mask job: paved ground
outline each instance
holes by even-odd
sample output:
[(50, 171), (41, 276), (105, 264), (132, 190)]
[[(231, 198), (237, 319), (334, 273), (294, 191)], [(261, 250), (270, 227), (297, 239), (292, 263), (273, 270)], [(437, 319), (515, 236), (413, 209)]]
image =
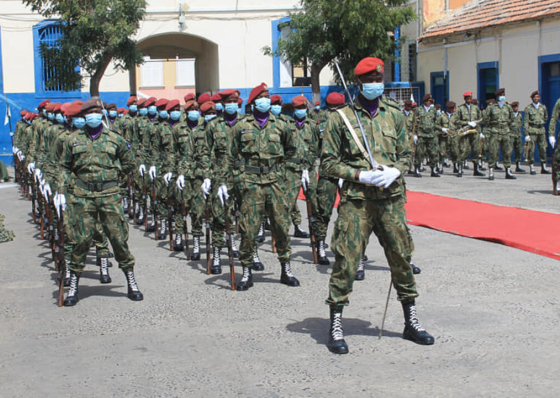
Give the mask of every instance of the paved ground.
[[(73, 308), (56, 308), (54, 274), (45, 243), (37, 240), (37, 229), (29, 221), (30, 204), (14, 189), (0, 183), (0, 212), (5, 213), (7, 226), (17, 234), (15, 242), (0, 244), (0, 397), (232, 397), (554, 397), (560, 393), (557, 381), (560, 361), (560, 327), (558, 289), (558, 261), (499, 245), (412, 226), (416, 248), (414, 262), (424, 270), (417, 278), (421, 296), (418, 301), (420, 320), (436, 338), (435, 346), (423, 347), (401, 339), (403, 323), (401, 308), (393, 295), (388, 311), (385, 337), (377, 340), (389, 279), (388, 267), (376, 241), (370, 244), (365, 282), (356, 283), (350, 306), (345, 310), (345, 330), (351, 354), (337, 357), (327, 351), (328, 307), (324, 305), (330, 268), (313, 265), (306, 241), (294, 238), (293, 264), (303, 286), (292, 289), (278, 283), (280, 269), (267, 240), (261, 250), (266, 269), (255, 276), (255, 287), (247, 292), (230, 292), (226, 275), (206, 277), (201, 262), (187, 262), (181, 254), (170, 253), (164, 242), (159, 244), (136, 229), (131, 229), (130, 243), (137, 260), (137, 278), (146, 298), (143, 302), (130, 302), (126, 297), (125, 278), (116, 268), (112, 268), (113, 284), (99, 285), (96, 266), (89, 265), (82, 281), (79, 304)], [(499, 171), (494, 183), (467, 175), (461, 179), (448, 175), (438, 178), (407, 179), (408, 189), (558, 213), (560, 198), (551, 196), (550, 177), (522, 175), (517, 181), (506, 181)]]

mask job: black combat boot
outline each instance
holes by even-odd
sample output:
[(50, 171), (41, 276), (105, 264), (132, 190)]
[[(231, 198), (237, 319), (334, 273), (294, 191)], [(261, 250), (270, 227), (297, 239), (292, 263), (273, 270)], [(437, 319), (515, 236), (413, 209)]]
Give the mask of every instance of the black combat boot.
[(413, 274), (419, 274), (421, 273), (421, 269), (413, 264), (411, 262), (410, 265), (412, 269)]
[(242, 279), (237, 283), (236, 288), (237, 291), (245, 291), (249, 289), (251, 287), (253, 287), (253, 281), (251, 269), (247, 267), (243, 267), (243, 272)]
[(108, 268), (109, 262), (107, 258), (100, 258), (100, 282), (103, 284), (111, 283), (111, 277), (110, 277)]
[(291, 267), (289, 262), (286, 262), (281, 264), (282, 271), (281, 276), (280, 283), (284, 284), (288, 286), (295, 287), (300, 286), (300, 282), (299, 281), (291, 271)]
[(191, 255), (191, 260), (200, 260), (200, 236), (193, 236), (193, 249)]
[(329, 350), (333, 353), (338, 354), (346, 354), (349, 352), (348, 347), (344, 339), (344, 336), (342, 324), (342, 316), (343, 306), (330, 306), (330, 324), (329, 337), (327, 346)]
[(327, 257), (325, 249), (325, 243), (324, 239), (322, 239), (317, 242), (317, 246), (318, 262), (321, 265), (330, 265), (330, 261)]
[(453, 173), (458, 173), (459, 170), (458, 163), (454, 163), (453, 166)]
[(534, 165), (532, 164), (530, 164), (530, 175), (535, 175), (537, 174), (534, 168)]
[[(149, 223), (147, 227), (146, 232), (155, 232), (156, 226), (156, 220), (154, 215), (152, 215), (152, 219), (151, 223)], [(145, 217), (148, 217), (148, 215), (145, 215)]]
[(489, 169), (489, 175), (488, 179), (492, 181), (493, 179), (494, 181), (494, 170), (491, 166)]
[(123, 270), (124, 273), (127, 280), (128, 289), (128, 293), (127, 295), (130, 300), (135, 301), (139, 301), (143, 300), (143, 294), (141, 293), (135, 280), (134, 273), (132, 269), (130, 269), (126, 271)]
[(434, 345), (434, 339), (421, 325), (418, 319), (414, 300), (407, 303), (402, 303), (405, 321), (405, 327), (403, 333), (403, 338), (414, 342), (421, 345)]
[(431, 175), (429, 176), (434, 177), (440, 177), (440, 174), (437, 172), (436, 167), (432, 167), (431, 170)]
[(296, 225), (294, 224), (295, 231), (294, 232), (294, 237), (299, 238), (308, 238), (310, 237), (309, 233), (308, 233), (302, 229), (301, 225)]
[(136, 225), (143, 225), (145, 220), (144, 217), (145, 217), (144, 212), (142, 207), (140, 205), (136, 218)]
[(478, 162), (479, 166), (479, 170), (484, 171), (486, 171), (486, 167), (484, 165), (484, 161), (481, 159), (480, 158)]
[(437, 167), (437, 171), (440, 175), (443, 174), (443, 167), (441, 163), (438, 163)]
[(470, 168), (468, 164), (468, 162), (469, 161), (465, 160), (462, 166), (464, 170), (470, 170)]
[(355, 277), (355, 281), (361, 281), (365, 279), (365, 262), (362, 257), (357, 267), (357, 269)]
[(175, 238), (173, 244), (173, 250), (176, 251), (182, 251), (184, 248), (184, 242), (183, 235), (179, 233), (176, 233)]
[(414, 173), (414, 177), (419, 178), (423, 177), (422, 176), (420, 173), (419, 168), (415, 168)]
[(368, 260), (368, 256), (364, 253), (362, 257), (362, 262), (367, 262)]
[(128, 197), (124, 197), (123, 200), (122, 205), (123, 203), (123, 210), (125, 214), (128, 213), (129, 209), (129, 206)]
[(234, 258), (239, 258), (240, 254), (240, 253), (237, 247), (234, 239), (232, 234), (229, 234), (229, 238), (231, 242), (232, 254)]
[(551, 170), (550, 172), (546, 167), (546, 163), (545, 162), (541, 162), (541, 170), (540, 174), (545, 174), (549, 175), (551, 174)]
[(263, 243), (265, 239), (265, 225), (263, 222), (260, 226), (259, 231), (257, 237), (258, 244), (259, 243)]
[(165, 240), (167, 237), (167, 219), (162, 219), (160, 225), (158, 229), (158, 240)]
[(463, 175), (463, 167), (462, 165), (458, 165), (457, 168), (457, 177), (462, 177)]
[(498, 162), (496, 162), (495, 167), (494, 166), (495, 170), (499, 171), (503, 171), (504, 169), (498, 165)]
[(68, 263), (69, 262), (65, 261), (65, 274), (63, 283), (65, 287), (69, 287), (70, 285), (71, 272), (69, 268), (68, 267)]
[(516, 178), (511, 172), (510, 168), (508, 166), (506, 169), (505, 177), (506, 179), (510, 179), (515, 180)]
[(407, 175), (409, 175), (414, 176), (415, 174), (414, 170), (413, 169), (409, 169), (407, 173)]
[(66, 306), (72, 306), (76, 305), (79, 300), (78, 295), (78, 288), (79, 280), (80, 276), (75, 272), (74, 271), (70, 271), (70, 288), (66, 298), (65, 299), (63, 305)]
[(257, 247), (255, 246), (253, 257), (253, 265), (252, 269), (255, 271), (262, 271), (264, 270), (264, 266), (259, 257)]
[(474, 169), (473, 176), (479, 176), (484, 177), (485, 175), (485, 173), (482, 173), (478, 164), (474, 162), (473, 163), (473, 167)]
[(525, 170), (520, 167), (520, 162), (516, 162), (516, 167), (515, 172), (523, 173), (527, 172)]
[(210, 270), (213, 275), (221, 274), (222, 272), (221, 264), (220, 259), (221, 250), (220, 247), (218, 247), (214, 246), (213, 255), (213, 262)]

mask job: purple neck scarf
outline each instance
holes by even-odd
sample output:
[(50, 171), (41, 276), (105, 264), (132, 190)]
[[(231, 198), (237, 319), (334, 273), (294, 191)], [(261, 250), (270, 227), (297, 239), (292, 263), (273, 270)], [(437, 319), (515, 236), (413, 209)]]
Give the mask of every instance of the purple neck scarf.
[(372, 117), (377, 112), (379, 104), (378, 98), (377, 98), (373, 100), (368, 100), (362, 96), (360, 96), (360, 104), (369, 112)]
[(296, 118), (293, 119), (295, 120), (297, 124), (299, 129), (301, 129), (304, 123), (305, 123), (305, 119), (301, 120), (301, 121)]
[(225, 112), (224, 117), (226, 121), (229, 125), (231, 127), (236, 122), (237, 118), (237, 113), (231, 115)]
[(190, 129), (192, 129), (198, 126), (198, 120), (194, 121), (193, 121), (189, 119), (187, 119), (187, 124)]
[(92, 128), (88, 127), (87, 128), (86, 130), (89, 136), (94, 140), (98, 138), (103, 130), (103, 126), (102, 124), (96, 128)]
[(260, 127), (261, 128), (263, 128), (269, 118), (269, 112), (263, 113), (262, 113), (255, 109), (253, 114), (255, 118), (255, 119)]

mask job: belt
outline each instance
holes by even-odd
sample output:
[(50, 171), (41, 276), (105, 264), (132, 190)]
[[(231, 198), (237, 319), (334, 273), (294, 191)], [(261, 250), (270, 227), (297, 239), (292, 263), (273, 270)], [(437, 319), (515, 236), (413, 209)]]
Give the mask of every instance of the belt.
[(290, 158), (292, 159), (287, 159), (286, 162), (297, 164), (301, 164), (305, 163), (305, 159), (301, 158)]
[(280, 170), (280, 168), (279, 164), (275, 164), (271, 166), (249, 166), (245, 165), (244, 168), (245, 173), (250, 174), (261, 174), (259, 175), (268, 174)]
[(80, 179), (76, 179), (76, 185), (81, 188), (89, 191), (96, 192), (101, 192), (117, 186), (118, 186), (118, 182), (114, 181), (105, 182), (87, 183)]
[(541, 128), (545, 125), (541, 124), (533, 123), (529, 122), (529, 126), (532, 127), (537, 128)]

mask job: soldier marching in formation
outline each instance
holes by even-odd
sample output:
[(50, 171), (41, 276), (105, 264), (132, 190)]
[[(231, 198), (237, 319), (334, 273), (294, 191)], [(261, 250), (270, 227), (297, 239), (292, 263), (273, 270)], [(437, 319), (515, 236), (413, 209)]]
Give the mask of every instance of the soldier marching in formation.
[[(410, 263), (414, 247), (406, 222), (404, 172), (420, 178), (424, 161), (431, 167), (431, 177), (439, 177), (452, 162), (456, 176), (461, 177), (470, 157), (475, 176), (482, 176), (486, 147), (490, 153), (488, 178), (493, 181), (501, 149), (506, 179), (516, 179), (510, 168), (513, 150), (517, 173), (521, 173), (522, 149), (534, 175), (534, 147), (538, 147), (542, 173), (547, 175), (545, 126), (549, 116), (537, 90), (531, 94), (532, 102), (521, 115), (518, 102), (508, 103), (502, 88), (482, 112), (469, 92), (465, 92), (460, 107), (450, 100), (441, 111), (435, 109), (432, 96), (426, 93), (419, 107), (411, 100), (403, 101), (404, 109), (384, 95), (383, 61), (368, 56), (355, 67), (355, 79), (360, 91), (355, 102), (347, 104), (345, 95), (334, 92), (326, 97), (327, 110), (303, 96), (292, 97), (293, 117), (287, 114), (281, 95), (272, 95), (264, 82), (250, 91), (245, 112), (241, 112), (243, 101), (238, 90), (224, 90), (213, 94), (185, 95), (183, 104), (177, 99), (129, 97), (126, 108), (104, 103), (98, 98), (61, 104), (46, 100), (37, 105), (37, 112), (22, 111), (13, 136), (13, 153), (23, 194), (32, 201), (32, 216), (55, 253), (64, 253), (58, 260), (61, 290), (68, 286), (64, 306), (74, 306), (79, 300), (79, 282), (91, 244), (95, 244), (100, 283), (111, 283), (109, 241), (115, 258), (127, 281), (128, 297), (132, 300), (144, 299), (134, 275), (135, 259), (128, 246), (128, 217), (132, 224), (145, 228), (157, 240), (169, 239), (171, 251), (184, 251), (190, 261), (200, 261), (204, 236), (208, 274), (222, 274), (221, 249), (227, 245), (229, 257), (238, 258), (243, 272), (234, 287), (243, 292), (254, 286), (253, 272), (265, 270), (258, 254), (258, 244), (264, 241), (265, 224), (270, 223), (272, 249), (278, 254), (281, 271), (280, 283), (293, 287), (301, 285), (291, 266), (292, 239), (289, 232), (293, 224), (295, 238), (309, 239), (316, 263), (329, 266), (327, 232), (338, 193), (341, 199), (331, 244), (335, 259), (329, 285), (330, 326), (328, 348), (339, 355), (348, 352), (342, 328), (342, 312), (356, 280), (364, 280), (365, 249), (373, 232), (377, 237), (391, 269), (391, 280), (406, 317), (403, 337), (419, 344), (430, 345), (435, 341), (420, 324), (414, 302), (418, 295), (414, 276), (421, 270)], [(560, 114), (560, 99), (551, 114), (548, 142), (553, 148), (553, 194), (560, 190), (560, 151), (556, 148), (555, 131)], [(306, 200), (309, 233), (305, 231), (297, 201), (302, 193)], [(355, 131), (363, 127), (372, 161), (365, 152), (363, 139)], [(238, 250), (235, 239), (237, 230), (242, 235)]]

